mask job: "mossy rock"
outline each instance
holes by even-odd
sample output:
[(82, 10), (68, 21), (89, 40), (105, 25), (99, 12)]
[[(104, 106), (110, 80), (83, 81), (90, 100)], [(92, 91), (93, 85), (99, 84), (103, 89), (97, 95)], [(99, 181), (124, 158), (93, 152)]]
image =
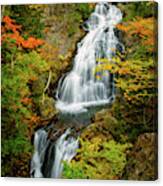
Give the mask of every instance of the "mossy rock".
[(128, 154), (128, 159), (129, 157), (128, 163), (126, 167), (126, 171), (124, 179), (135, 180), (153, 180), (157, 179), (157, 158), (156, 137), (156, 133), (145, 133), (143, 134), (142, 134), (138, 137), (136, 142), (134, 146), (132, 151)]
[[(88, 127), (84, 129), (81, 135), (81, 138), (84, 139), (88, 140), (89, 139), (93, 138), (95, 136), (101, 136), (102, 139), (112, 139), (112, 134), (111, 136), (110, 130), (108, 130), (110, 126), (112, 123), (116, 123), (116, 122), (115, 118), (111, 117), (108, 113), (108, 112), (107, 108), (105, 111), (105, 109), (99, 112), (95, 115), (95, 119), (93, 123), (88, 126)], [(108, 121), (110, 122), (107, 122)]]
[(48, 120), (46, 119), (50, 119), (54, 117), (58, 112), (55, 108), (55, 101), (52, 97), (48, 97), (46, 96), (43, 101), (40, 102), (39, 108), (40, 114), (42, 118)]
[(104, 109), (96, 113), (94, 122), (91, 127), (91, 124), (90, 126), (94, 131), (96, 128), (96, 132), (102, 131), (103, 134), (107, 136), (108, 134), (112, 136), (116, 141), (126, 142), (127, 140), (126, 133), (125, 128), (126, 130), (125, 123), (125, 122), (121, 120), (117, 120), (112, 114), (111, 110), (108, 108), (109, 109)]

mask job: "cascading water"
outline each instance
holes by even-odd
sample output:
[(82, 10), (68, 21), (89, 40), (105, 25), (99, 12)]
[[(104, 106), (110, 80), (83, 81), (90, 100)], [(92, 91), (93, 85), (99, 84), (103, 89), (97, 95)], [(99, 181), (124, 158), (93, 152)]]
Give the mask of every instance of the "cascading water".
[[(61, 175), (63, 167), (63, 163), (61, 162), (65, 161), (70, 162), (70, 161), (76, 154), (76, 150), (78, 147), (78, 140), (73, 137), (69, 136), (71, 134), (71, 130), (69, 129), (66, 130), (65, 133), (60, 136), (55, 143), (51, 144), (50, 145), (50, 141), (48, 138), (47, 133), (45, 130), (41, 129), (35, 133), (34, 142), (35, 151), (31, 162), (31, 169), (30, 171), (31, 177), (37, 177), (39, 178), (44, 177), (59, 178)], [(47, 167), (48, 171), (43, 171), (43, 167)]]
[(76, 154), (76, 150), (78, 147), (78, 140), (72, 137), (69, 137), (66, 141), (66, 137), (70, 134), (70, 129), (68, 129), (57, 141), (56, 143), (55, 154), (56, 155), (54, 165), (53, 165), (51, 177), (56, 178), (60, 177), (60, 176), (62, 172), (63, 166), (62, 161), (65, 161), (70, 162), (70, 161)]
[(34, 144), (35, 150), (34, 154), (32, 158), (31, 165), (31, 169), (30, 171), (31, 177), (43, 177), (42, 171), (41, 170), (44, 160), (46, 149), (49, 142), (47, 139), (47, 134), (45, 130), (41, 129), (39, 130), (35, 133), (34, 140)]
[[(88, 33), (80, 43), (78, 43), (78, 47), (77, 54), (74, 59), (74, 65), (72, 70), (68, 73), (66, 77), (61, 79), (58, 86), (57, 95), (57, 100), (56, 107), (63, 113), (78, 113), (87, 112), (87, 108), (91, 107), (110, 103), (114, 96), (113, 75), (106, 71), (105, 75), (101, 75), (101, 80), (97, 79), (93, 72), (98, 64), (98, 60), (96, 59), (103, 58), (111, 59), (115, 54), (116, 49), (119, 47), (123, 50), (123, 46), (118, 40), (114, 32), (115, 26), (121, 21), (122, 17), (121, 11), (116, 7), (107, 3), (98, 3), (95, 8), (95, 11), (91, 15), (89, 19), (84, 23), (84, 28)], [(72, 158), (76, 155), (76, 150), (78, 147), (78, 140), (70, 135), (72, 130), (68, 129), (55, 141), (51, 141), (48, 136), (48, 133), (43, 129), (39, 129), (35, 134), (34, 140), (34, 144), (35, 150), (31, 163), (31, 177), (48, 177), (57, 178), (61, 177), (63, 166), (63, 161), (70, 162)]]
[(59, 84), (57, 94), (57, 100), (56, 107), (63, 113), (79, 113), (87, 111), (88, 107), (96, 106), (110, 103), (114, 96), (113, 80), (111, 82), (112, 75), (106, 70), (105, 75), (101, 75), (100, 80), (96, 78), (93, 72), (97, 66), (99, 58), (104, 58), (111, 59), (115, 54), (116, 49), (118, 44), (122, 46), (115, 35), (114, 30), (115, 26), (120, 22), (122, 18), (122, 14), (120, 10), (116, 7), (107, 3), (100, 3), (96, 5), (95, 11), (91, 14), (90, 18), (86, 21), (84, 25), (84, 29), (88, 32), (82, 41), (78, 44), (78, 48), (77, 53), (74, 59), (74, 63), (73, 68), (62, 81), (62, 78)]

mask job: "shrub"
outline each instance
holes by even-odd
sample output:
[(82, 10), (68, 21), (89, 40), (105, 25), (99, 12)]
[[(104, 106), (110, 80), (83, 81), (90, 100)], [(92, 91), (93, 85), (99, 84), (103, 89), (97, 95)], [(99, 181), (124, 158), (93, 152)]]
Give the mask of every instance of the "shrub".
[(72, 160), (69, 164), (67, 163), (64, 164), (63, 177), (66, 178), (78, 178), (99, 179), (120, 179), (123, 173), (123, 170), (125, 166), (127, 161), (126, 158), (126, 150), (130, 148), (132, 144), (122, 144), (118, 143), (113, 140), (106, 141), (102, 141), (102, 139), (98, 137), (94, 137), (91, 141), (82, 141), (81, 139), (81, 147), (78, 151), (78, 155), (76, 156), (75, 160)]

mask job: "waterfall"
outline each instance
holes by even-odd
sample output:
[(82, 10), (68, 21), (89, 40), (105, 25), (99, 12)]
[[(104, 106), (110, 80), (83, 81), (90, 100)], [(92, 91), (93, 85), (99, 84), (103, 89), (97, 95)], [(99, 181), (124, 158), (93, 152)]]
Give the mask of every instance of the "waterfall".
[[(47, 132), (43, 129), (39, 129), (35, 134), (34, 141), (35, 152), (34, 153), (31, 162), (31, 169), (30, 171), (31, 177), (35, 177), (39, 178), (46, 177), (56, 178), (60, 178), (62, 172), (63, 166), (63, 161), (70, 162), (70, 161), (76, 154), (76, 150), (78, 147), (78, 139), (73, 138), (75, 137), (70, 136), (72, 130), (68, 129), (56, 140), (56, 141), (54, 146), (50, 144), (50, 141), (47, 136)], [(47, 167), (49, 169), (46, 171), (42, 171), (43, 167)]]
[[(105, 75), (100, 74), (102, 78), (98, 79), (93, 72), (99, 62), (98, 59), (103, 58), (112, 59), (118, 47), (123, 48), (123, 46), (118, 40), (115, 34), (115, 26), (121, 21), (122, 17), (121, 11), (116, 7), (107, 3), (98, 3), (95, 8), (95, 11), (91, 14), (89, 19), (84, 23), (83, 27), (87, 34), (83, 39), (78, 45), (77, 53), (74, 59), (73, 69), (64, 77), (59, 81), (56, 97), (57, 97), (57, 101), (56, 106), (62, 113), (74, 113), (78, 117), (77, 113), (85, 113), (89, 107), (104, 105), (110, 103), (114, 99), (114, 94), (113, 75), (106, 71), (105, 70)], [(78, 147), (78, 139), (72, 137), (70, 129), (67, 129), (57, 140), (53, 141), (49, 139), (48, 134), (44, 129), (40, 129), (35, 133), (34, 142), (34, 146), (35, 150), (32, 158), (31, 165), (31, 172), (30, 170), (31, 177), (45, 177), (60, 178), (62, 173), (63, 165), (63, 161), (70, 162), (76, 154), (76, 150)]]
[(95, 8), (95, 11), (91, 14), (89, 19), (84, 23), (83, 28), (88, 32), (81, 42), (76, 46), (78, 46), (77, 53), (74, 59), (73, 66), (72, 70), (65, 77), (61, 79), (59, 83), (56, 98), (57, 96), (57, 101), (56, 106), (61, 112), (66, 113), (77, 113), (86, 112), (88, 107), (102, 105), (110, 103), (114, 96), (114, 88), (112, 79), (112, 75), (106, 70), (104, 75), (101, 74), (101, 78), (99, 80), (93, 72), (98, 64), (98, 59), (103, 58), (111, 59), (115, 54), (116, 49), (119, 44), (123, 47), (115, 35), (114, 30), (116, 25), (120, 22), (122, 18), (122, 14), (120, 10), (116, 6), (105, 3), (98, 3)]

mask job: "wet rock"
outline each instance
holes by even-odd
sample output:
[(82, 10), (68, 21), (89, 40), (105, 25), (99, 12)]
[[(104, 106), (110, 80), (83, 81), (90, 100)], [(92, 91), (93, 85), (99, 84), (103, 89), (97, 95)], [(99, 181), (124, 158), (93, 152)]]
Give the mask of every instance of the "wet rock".
[(49, 131), (48, 136), (48, 137), (51, 141), (55, 141), (64, 133), (65, 129), (65, 128), (58, 129), (54, 128), (54, 129)]

